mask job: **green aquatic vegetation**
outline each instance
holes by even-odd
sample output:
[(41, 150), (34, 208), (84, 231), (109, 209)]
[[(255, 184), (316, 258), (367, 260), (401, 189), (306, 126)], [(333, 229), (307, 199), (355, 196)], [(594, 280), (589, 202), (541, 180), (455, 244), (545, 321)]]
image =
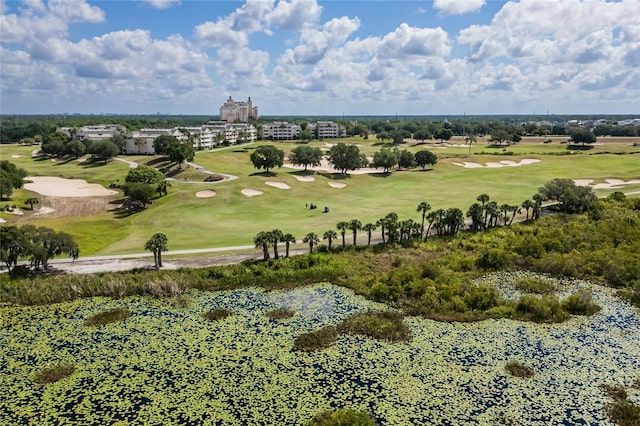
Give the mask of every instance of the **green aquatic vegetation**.
[(526, 276), (522, 276), (516, 279), (514, 283), (515, 288), (522, 291), (526, 293), (545, 294), (550, 294), (555, 292), (557, 288), (553, 281), (547, 277), (541, 276), (534, 276), (528, 275)]
[(208, 311), (202, 314), (202, 315), (206, 320), (211, 321), (217, 321), (222, 320), (232, 315), (233, 315), (233, 311), (223, 308), (217, 308)]
[(339, 410), (328, 410), (318, 414), (308, 423), (308, 426), (375, 426), (376, 424), (373, 420), (370, 415), (364, 412), (352, 409), (341, 409)]
[(411, 332), (408, 326), (404, 323), (402, 315), (396, 312), (390, 311), (383, 312), (363, 313), (357, 314), (345, 320), (339, 327), (339, 331), (343, 333), (358, 334), (370, 337), (376, 339), (394, 342), (408, 342), (411, 338)]
[(292, 318), (295, 314), (295, 312), (289, 309), (279, 308), (278, 309), (274, 309), (267, 312), (267, 315), (270, 319), (275, 320), (280, 320)]
[(640, 425), (640, 405), (636, 404), (629, 400), (628, 394), (625, 388), (619, 385), (600, 384), (600, 388), (607, 396), (613, 400), (605, 406), (605, 410), (610, 420), (617, 425), (622, 426), (636, 426)]
[(38, 371), (34, 376), (33, 381), (39, 384), (45, 384), (54, 383), (67, 377), (71, 376), (75, 370), (75, 365), (70, 363), (63, 363)]
[(592, 315), (600, 311), (601, 308), (593, 299), (591, 290), (586, 289), (581, 289), (576, 293), (569, 295), (563, 302), (563, 308), (570, 313), (574, 315)]
[(321, 350), (333, 345), (337, 341), (338, 333), (335, 326), (326, 326), (317, 330), (301, 334), (295, 338), (293, 346), (294, 350), (310, 352)]
[(569, 313), (565, 310), (556, 295), (547, 295), (540, 297), (529, 295), (523, 295), (517, 303), (516, 310), (518, 317), (524, 320), (538, 322), (562, 322), (569, 318)]
[(505, 369), (512, 375), (516, 377), (525, 378), (529, 378), (534, 376), (535, 372), (532, 368), (525, 365), (516, 361), (512, 361), (506, 364)]
[(116, 309), (111, 309), (91, 315), (84, 320), (84, 324), (87, 326), (97, 326), (109, 324), (123, 321), (130, 317), (131, 313), (128, 309), (122, 308), (114, 308)]

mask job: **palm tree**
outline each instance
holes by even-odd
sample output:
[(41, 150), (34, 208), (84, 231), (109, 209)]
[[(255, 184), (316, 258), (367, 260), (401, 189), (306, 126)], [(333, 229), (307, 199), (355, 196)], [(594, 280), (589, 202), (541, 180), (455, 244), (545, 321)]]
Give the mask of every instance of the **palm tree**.
[(368, 244), (366, 245), (370, 246), (371, 242), (372, 232), (377, 228), (376, 224), (370, 223), (366, 223), (362, 228), (366, 233), (367, 231), (368, 239)]
[(482, 229), (483, 223), (483, 213), (482, 208), (480, 204), (476, 202), (471, 205), (466, 215), (466, 216), (471, 218), (472, 222), (471, 227), (472, 231), (477, 231)]
[(532, 219), (537, 219), (539, 218), (541, 213), (542, 203), (545, 200), (543, 195), (538, 193), (532, 196), (532, 198), (535, 203), (533, 210), (532, 217)]
[(153, 251), (154, 259), (154, 263), (156, 270), (163, 266), (162, 263), (161, 252), (169, 250), (167, 246), (168, 240), (167, 236), (163, 233), (157, 232), (147, 241), (145, 245), (145, 250)]
[(510, 226), (513, 222), (515, 218), (515, 216), (519, 213), (521, 213), (521, 209), (520, 206), (516, 205), (510, 205), (509, 208), (509, 210), (512, 214), (508, 224)]
[(346, 244), (345, 239), (346, 230), (349, 228), (349, 223), (344, 221), (340, 221), (336, 226), (339, 231), (340, 231), (342, 239), (342, 247), (344, 248)]
[(337, 233), (333, 230), (327, 230), (323, 235), (323, 240), (328, 240), (328, 250), (331, 251), (332, 245), (332, 240), (338, 237)]
[(309, 245), (310, 250), (310, 254), (312, 254), (314, 245), (318, 243), (320, 241), (316, 233), (312, 232), (306, 235), (303, 240), (304, 243), (308, 243)]
[(274, 258), (277, 259), (279, 258), (278, 248), (278, 244), (284, 237), (284, 235), (282, 231), (278, 229), (273, 229), (272, 231), (268, 233), (270, 238), (270, 241), (273, 246), (274, 252)]
[(25, 199), (25, 204), (27, 204), (30, 206), (30, 210), (33, 210), (34, 208), (33, 206), (40, 203), (38, 198), (32, 197)]
[(468, 143), (469, 145), (469, 156), (471, 153), (471, 147), (472, 143), (476, 143), (477, 142), (477, 138), (475, 134), (472, 133), (465, 137), (465, 143)]
[(270, 258), (269, 254), (268, 247), (271, 241), (270, 234), (269, 232), (261, 231), (254, 238), (255, 248), (263, 248), (263, 259), (266, 260)]
[(534, 203), (530, 199), (526, 199), (528, 200), (523, 201), (521, 205), (522, 208), (526, 210), (526, 220), (524, 221), (528, 222), (529, 220), (529, 210), (533, 208), (534, 207)]
[(361, 230), (362, 228), (362, 223), (357, 219), (352, 219), (349, 223), (349, 228), (353, 233), (353, 244), (355, 247), (356, 243), (357, 235), (357, 230)]
[(290, 244), (295, 244), (296, 242), (296, 237), (289, 233), (286, 234), (284, 234), (281, 240), (281, 241), (285, 243), (286, 253), (285, 257), (289, 258), (289, 252)]
[(483, 229), (484, 228), (486, 227), (487, 217), (487, 212), (485, 209), (485, 204), (490, 200), (490, 196), (486, 194), (480, 194), (476, 199), (476, 201), (481, 202), (481, 207), (484, 213)]
[(428, 202), (424, 201), (417, 206), (417, 211), (422, 213), (421, 227), (420, 236), (422, 238), (424, 234), (424, 226), (425, 218), (427, 213), (431, 208), (430, 204)]
[(444, 219), (445, 233), (449, 235), (455, 235), (464, 224), (464, 218), (463, 213), (460, 209), (456, 208), (449, 208), (445, 213)]
[(384, 220), (387, 233), (387, 242), (391, 244), (395, 243), (397, 237), (398, 223), (398, 215), (394, 212), (390, 212), (385, 216)]
[(491, 201), (485, 205), (485, 216), (483, 226), (483, 228), (491, 227), (495, 227), (500, 216), (500, 208), (496, 201)]

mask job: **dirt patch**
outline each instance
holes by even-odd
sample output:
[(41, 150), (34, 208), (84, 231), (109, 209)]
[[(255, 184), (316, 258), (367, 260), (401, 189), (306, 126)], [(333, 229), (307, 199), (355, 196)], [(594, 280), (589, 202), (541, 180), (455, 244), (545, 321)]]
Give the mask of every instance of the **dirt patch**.
[(284, 190), (290, 189), (290, 186), (284, 182), (274, 181), (266, 181), (265, 184), (267, 185), (281, 189), (286, 189)]
[(98, 196), (108, 196), (118, 193), (115, 191), (109, 190), (98, 184), (91, 184), (81, 179), (65, 179), (57, 177), (48, 177), (27, 177), (26, 179), (32, 182), (24, 184), (24, 188), (42, 195), (57, 197), (75, 197)]
[(247, 197), (252, 197), (261, 195), (265, 192), (258, 190), (245, 188), (241, 190), (242, 195), (246, 196)]
[(332, 182), (328, 182), (328, 184), (330, 187), (340, 189), (346, 187), (347, 185), (343, 183)]
[(216, 191), (212, 190), (201, 190), (203, 191), (199, 191), (194, 195), (198, 198), (208, 198), (213, 197), (217, 195)]
[(50, 214), (55, 212), (55, 209), (54, 209), (50, 207), (41, 207), (41, 208), (37, 210), (34, 214), (35, 215), (45, 215)]

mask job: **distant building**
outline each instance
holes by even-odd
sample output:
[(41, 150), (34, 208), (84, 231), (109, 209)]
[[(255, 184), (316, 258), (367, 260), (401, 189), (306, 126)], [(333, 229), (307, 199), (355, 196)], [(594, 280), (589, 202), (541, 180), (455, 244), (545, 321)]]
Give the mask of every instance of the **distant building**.
[(245, 123), (251, 120), (257, 120), (259, 117), (257, 105), (254, 107), (250, 96), (246, 102), (235, 102), (230, 95), (228, 99), (220, 108), (220, 120), (229, 123)]
[(315, 123), (310, 123), (308, 126), (309, 130), (314, 134), (317, 139), (328, 139), (342, 138), (346, 137), (346, 130), (345, 126), (335, 122), (331, 121), (319, 121)]
[(273, 122), (269, 123), (264, 123), (262, 126), (262, 131), (261, 138), (267, 140), (290, 140), (298, 138), (301, 131), (301, 126), (293, 123), (283, 122)]
[(168, 135), (176, 137), (179, 141), (184, 141), (188, 140), (188, 136), (179, 131), (176, 127), (171, 129), (141, 129), (137, 131), (134, 131), (128, 134), (125, 146), (126, 153), (131, 154), (140, 154), (151, 155), (155, 154), (153, 143), (156, 138), (162, 135)]
[(104, 125), (83, 126), (78, 128), (74, 127), (62, 127), (57, 129), (57, 132), (65, 133), (68, 137), (85, 141), (85, 140), (94, 142), (110, 138), (117, 134), (126, 134), (127, 130), (125, 126), (116, 124), (108, 124)]

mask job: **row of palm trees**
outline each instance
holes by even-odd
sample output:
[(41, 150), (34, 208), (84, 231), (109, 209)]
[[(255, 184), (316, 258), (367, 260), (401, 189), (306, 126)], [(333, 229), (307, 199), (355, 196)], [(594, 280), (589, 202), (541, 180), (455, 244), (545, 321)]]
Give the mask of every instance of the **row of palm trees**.
[[(412, 219), (400, 220), (396, 213), (392, 212), (376, 221), (364, 224), (359, 220), (342, 221), (336, 224), (336, 230), (330, 229), (322, 233), (322, 241), (326, 240), (328, 251), (332, 250), (334, 241), (341, 237), (342, 248), (346, 247), (346, 235), (349, 230), (352, 234), (353, 246), (357, 244), (358, 231), (363, 231), (367, 233), (367, 246), (371, 245), (373, 231), (381, 228), (382, 244), (393, 244), (411, 240), (427, 241), (429, 235), (433, 233), (438, 236), (451, 236), (456, 234), (465, 227), (465, 216), (462, 210), (455, 208), (431, 210), (431, 205), (424, 200), (417, 205), (417, 212), (421, 212), (421, 218), (419, 222)], [(501, 223), (505, 226), (509, 226), (514, 220), (516, 215), (526, 209), (526, 221), (537, 219), (540, 215), (544, 198), (539, 194), (535, 194), (532, 200), (525, 200), (520, 206), (507, 204), (500, 205), (495, 201), (491, 201), (489, 195), (483, 193), (477, 197), (477, 202), (471, 205), (466, 215), (471, 221), (470, 230), (478, 231), (495, 227)], [(254, 238), (254, 242), (257, 248), (262, 248), (265, 261), (270, 258), (269, 247), (273, 247), (274, 257), (278, 259), (278, 243), (286, 243), (286, 257), (288, 257), (290, 244), (295, 243), (297, 239), (291, 234), (285, 234), (277, 229), (270, 231), (261, 231)], [(309, 249), (312, 254), (314, 248), (321, 240), (319, 235), (314, 232), (310, 232), (304, 237), (303, 242), (309, 245)]]

